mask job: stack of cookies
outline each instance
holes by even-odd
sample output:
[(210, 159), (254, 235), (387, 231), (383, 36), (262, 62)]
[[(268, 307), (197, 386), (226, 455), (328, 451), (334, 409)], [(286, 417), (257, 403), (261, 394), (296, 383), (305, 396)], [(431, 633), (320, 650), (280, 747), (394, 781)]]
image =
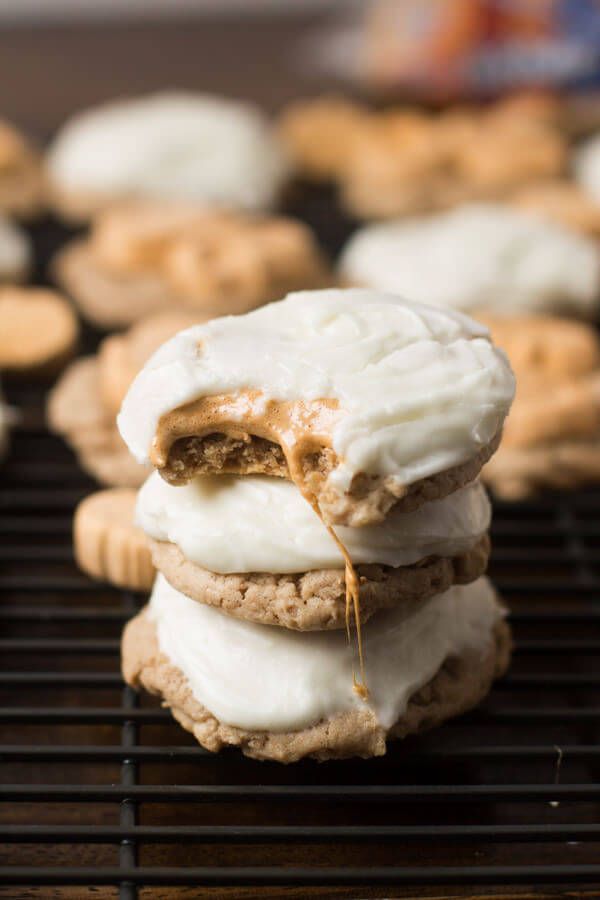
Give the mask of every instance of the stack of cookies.
[(139, 462), (156, 468), (138, 495), (137, 522), (149, 536), (158, 575), (149, 604), (126, 628), (122, 644), (125, 680), (159, 695), (180, 723), (211, 751), (237, 744), (248, 756), (291, 762), (307, 755), (320, 759), (383, 754), (388, 740), (426, 729), (476, 704), (508, 663), (510, 639), (503, 612), (486, 577), (490, 507), (476, 476), (497, 446), (515, 386), (506, 357), (492, 345), (487, 330), (460, 314), (418, 305), (375, 291), (356, 289), (303, 292), (243, 316), (217, 319), (179, 333), (152, 357), (130, 387), (117, 421), (124, 439)]

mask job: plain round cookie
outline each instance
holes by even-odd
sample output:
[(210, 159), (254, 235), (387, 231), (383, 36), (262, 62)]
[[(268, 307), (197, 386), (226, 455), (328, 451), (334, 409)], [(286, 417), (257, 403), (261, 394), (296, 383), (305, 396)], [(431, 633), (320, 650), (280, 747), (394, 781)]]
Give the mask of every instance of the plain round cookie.
[[(250, 573), (223, 575), (209, 571), (185, 558), (177, 545), (148, 538), (154, 565), (174, 588), (192, 599), (218, 608), (232, 616), (264, 625), (274, 625), (302, 631), (340, 629), (346, 628), (345, 576), (343, 569), (325, 569), (290, 575), (262, 573)], [(453, 558), (428, 557), (413, 565), (398, 568), (376, 564), (360, 564), (355, 566), (360, 585), (360, 619), (363, 624), (376, 612), (406, 602), (423, 601), (450, 588), (454, 584), (465, 584), (474, 581), (486, 571), (490, 550), (490, 542), (487, 534), (468, 552)], [(355, 620), (351, 611), (350, 622)]]
[(573, 490), (584, 485), (600, 482), (600, 432), (596, 439), (586, 440), (565, 439), (541, 446), (505, 448), (489, 462), (482, 472), (482, 478), (496, 497), (507, 501), (517, 501), (529, 498), (546, 489), (563, 490)]
[(107, 336), (100, 344), (97, 355), (99, 384), (103, 404), (107, 412), (116, 417), (128, 389), (136, 374), (159, 346), (179, 331), (203, 321), (204, 317), (200, 314), (184, 310), (163, 310), (144, 318), (132, 326), (127, 332)]
[(130, 489), (111, 489), (88, 495), (77, 507), (74, 518), (73, 532), (75, 557), (78, 565), (85, 573), (96, 579), (106, 581), (118, 587), (140, 591), (150, 591), (154, 578), (154, 570), (145, 534), (134, 523), (136, 492)]
[(47, 419), (50, 430), (62, 436), (75, 449), (81, 467), (102, 484), (109, 486), (126, 487), (136, 487), (142, 484), (149, 474), (149, 469), (137, 463), (128, 451), (119, 434), (113, 417), (106, 410), (101, 400), (97, 358), (93, 357), (83, 357), (76, 360), (67, 368), (50, 393), (47, 404)]
[(163, 281), (152, 275), (112, 275), (97, 265), (92, 252), (85, 241), (79, 239), (59, 251), (52, 264), (53, 278), (73, 300), (84, 318), (100, 329), (124, 328), (145, 316), (166, 308), (181, 305), (179, 300)]
[(354, 756), (366, 758), (385, 754), (387, 740), (422, 732), (466, 711), (479, 703), (488, 692), (494, 679), (505, 673), (510, 660), (511, 642), (509, 626), (504, 622), (497, 623), (490, 646), (483, 652), (469, 652), (446, 660), (434, 678), (411, 698), (404, 716), (388, 731), (381, 727), (370, 710), (356, 709), (298, 731), (279, 733), (247, 730), (223, 724), (195, 699), (184, 675), (159, 649), (155, 626), (145, 609), (127, 624), (122, 638), (122, 671), (126, 682), (136, 688), (142, 687), (161, 698), (164, 705), (169, 706), (175, 719), (209, 751), (217, 752), (229, 745), (239, 747), (245, 755), (257, 759), (291, 763), (307, 756), (320, 760), (347, 758)]
[(54, 291), (38, 288), (0, 287), (0, 368), (14, 372), (51, 371), (59, 367), (73, 352), (78, 336), (78, 325), (77, 320), (68, 302)]

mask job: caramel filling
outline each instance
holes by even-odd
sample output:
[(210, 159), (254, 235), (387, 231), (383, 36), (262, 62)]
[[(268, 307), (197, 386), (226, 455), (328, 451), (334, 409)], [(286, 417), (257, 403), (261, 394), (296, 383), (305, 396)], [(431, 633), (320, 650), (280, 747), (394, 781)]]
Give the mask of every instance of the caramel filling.
[[(346, 613), (346, 630), (350, 641), (350, 614), (354, 612), (360, 670), (360, 682), (354, 674), (354, 690), (365, 700), (368, 696), (365, 676), (360, 615), (359, 580), (348, 551), (330, 526), (324, 520), (315, 491), (314, 458), (326, 452), (335, 457), (331, 445), (331, 433), (340, 416), (338, 402), (330, 399), (320, 399), (312, 401), (283, 401), (267, 400), (260, 391), (247, 390), (235, 394), (204, 397), (179, 407), (163, 415), (159, 421), (150, 454), (151, 461), (156, 468), (163, 469), (168, 466), (171, 448), (179, 440), (190, 437), (197, 438), (218, 434), (247, 441), (251, 435), (269, 441), (281, 448), (286, 462), (290, 478), (316, 513), (341, 552), (345, 565)], [(324, 477), (322, 471), (316, 477), (316, 481)], [(307, 460), (312, 461), (308, 472), (306, 465)]]

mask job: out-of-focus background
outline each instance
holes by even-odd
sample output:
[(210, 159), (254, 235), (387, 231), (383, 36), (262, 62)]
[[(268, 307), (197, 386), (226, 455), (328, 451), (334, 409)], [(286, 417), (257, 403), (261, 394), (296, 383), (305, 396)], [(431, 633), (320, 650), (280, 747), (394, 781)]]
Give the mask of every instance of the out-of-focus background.
[(397, 94), (435, 100), (493, 93), (524, 85), (560, 85), (588, 87), (597, 82), (600, 51), (600, 5), (592, 0), (335, 0), (117, 0), (1, 0), (0, 5), (0, 106), (2, 114), (36, 130), (50, 130), (76, 109), (122, 93), (132, 94), (169, 86), (213, 91), (259, 100), (272, 110), (293, 97), (342, 85), (377, 95)]

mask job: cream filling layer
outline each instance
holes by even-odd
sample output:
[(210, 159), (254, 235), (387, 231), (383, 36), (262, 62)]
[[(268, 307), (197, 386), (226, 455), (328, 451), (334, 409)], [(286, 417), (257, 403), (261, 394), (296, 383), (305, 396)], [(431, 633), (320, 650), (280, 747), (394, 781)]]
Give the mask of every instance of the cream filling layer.
[[(328, 477), (328, 484), (338, 493), (348, 489), (354, 475), (360, 472), (387, 477), (403, 486), (463, 463), (480, 451), (499, 432), (514, 395), (514, 379), (505, 354), (493, 346), (486, 328), (454, 311), (435, 309), (376, 291), (355, 289), (301, 292), (242, 316), (220, 318), (181, 332), (159, 349), (139, 373), (125, 399), (118, 420), (121, 435), (139, 462), (147, 461), (161, 415), (202, 397), (258, 391), (257, 405), (266, 401), (327, 400), (336, 402), (342, 414), (332, 427), (331, 442), (339, 461)], [(240, 424), (244, 421), (243, 404), (239, 410)]]
[[(184, 486), (171, 486), (155, 471), (139, 491), (136, 512), (136, 523), (153, 539), (175, 543), (187, 559), (211, 571), (224, 574), (251, 572), (296, 573), (320, 569), (343, 568), (344, 561), (339, 549), (311, 507), (291, 482), (262, 476), (201, 476)], [(477, 481), (439, 501), (430, 502), (411, 513), (392, 511), (381, 524), (357, 528), (337, 527), (336, 532), (354, 563), (377, 563), (395, 567), (411, 565), (428, 556), (454, 557), (471, 549), (488, 529), (491, 515), (490, 504), (483, 486)]]
[(231, 617), (214, 608), (195, 602), (174, 589), (159, 574), (150, 601), (150, 614), (155, 623), (161, 651), (183, 672), (197, 701), (224, 723), (252, 730), (284, 731), (301, 729), (348, 710), (369, 706), (382, 726), (389, 729), (405, 712), (410, 697), (434, 676), (447, 658), (468, 651), (480, 651), (483, 657), (490, 644), (494, 627), (504, 614), (489, 581), (484, 576), (468, 586), (456, 586), (428, 601), (380, 613), (364, 626), (363, 635), (369, 701), (361, 700), (353, 690), (353, 650), (342, 632), (297, 632), (278, 627), (259, 625)]

